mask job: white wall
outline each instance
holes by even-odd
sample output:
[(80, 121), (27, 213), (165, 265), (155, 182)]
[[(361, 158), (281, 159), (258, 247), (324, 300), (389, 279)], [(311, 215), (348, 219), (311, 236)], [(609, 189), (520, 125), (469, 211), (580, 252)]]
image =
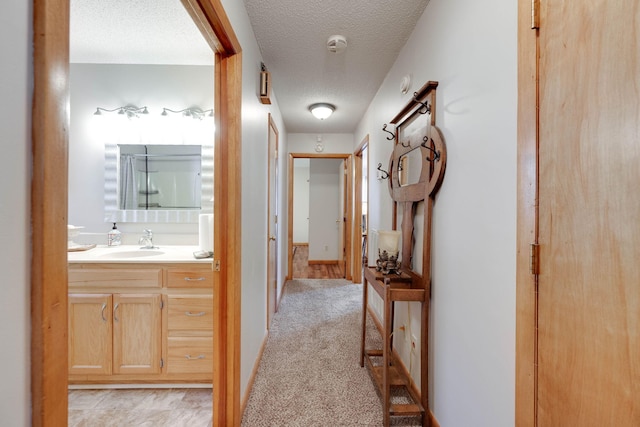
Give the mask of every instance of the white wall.
[(0, 239), (5, 247), (0, 258), (0, 269), (3, 275), (0, 288), (0, 341), (2, 345), (0, 352), (0, 416), (3, 426), (30, 426), (30, 226), (31, 112), (32, 81), (33, 71), (32, 51), (31, 2), (0, 2), (0, 55), (3, 59), (0, 83), (0, 125), (3, 154), (0, 158), (0, 168), (3, 178), (0, 182), (0, 221)]
[(340, 185), (340, 174), (343, 159), (311, 159), (310, 164), (309, 203), (309, 261), (335, 261), (341, 259), (340, 230), (343, 224), (335, 222), (342, 217), (341, 206), (342, 193)]
[[(357, 142), (370, 133), (370, 176), (375, 178), (375, 168), (379, 161), (387, 165), (392, 146), (380, 129), (410, 100), (409, 95), (400, 95), (399, 84), (404, 75), (411, 74), (413, 79), (412, 93), (429, 80), (438, 81), (436, 123), (443, 132), (448, 152), (446, 175), (435, 204), (433, 222), (433, 276), (430, 355), (431, 401), (433, 412), (442, 426), (512, 426), (514, 422), (515, 380), (515, 244), (516, 198), (517, 3), (507, 0), (489, 0), (485, 2), (471, 2), (463, 0), (431, 0), (417, 25), (354, 134)], [(390, 199), (386, 183), (370, 179), (370, 228), (383, 229), (391, 225)], [(402, 304), (396, 309), (400, 318), (407, 317), (407, 304)], [(417, 309), (411, 307), (412, 325), (419, 325)]]
[(294, 166), (293, 207), (293, 244), (304, 243), (309, 244), (309, 197), (310, 171), (309, 167), (310, 163), (309, 159), (303, 158), (294, 159)]
[[(347, 134), (312, 134), (292, 133), (288, 135), (288, 153), (310, 153), (317, 154), (340, 153), (353, 153), (354, 135), (349, 133)], [(315, 150), (318, 140), (319, 135), (324, 148), (323, 152), (318, 152)]]
[(286, 202), (286, 164), (287, 140), (286, 131), (279, 110), (276, 94), (272, 92), (271, 105), (262, 105), (258, 99), (258, 89), (260, 65), (262, 59), (243, 2), (235, 0), (222, 0), (223, 5), (242, 48), (243, 97), (242, 102), (242, 294), (241, 343), (241, 387), (244, 394), (266, 332), (266, 278), (267, 236), (268, 134), (268, 113), (272, 114), (279, 133), (279, 158), (278, 165), (280, 173), (279, 192), (281, 196), (278, 205), (280, 223), (278, 241), (279, 260), (278, 273), (278, 299), (282, 291), (283, 279), (287, 272), (286, 247), (287, 225)]
[[(176, 115), (160, 116), (164, 107), (176, 110), (197, 106), (203, 110), (213, 108), (214, 66), (138, 65), (102, 64), (70, 64), (70, 129), (69, 152), (69, 223), (78, 226), (85, 226), (83, 233), (77, 239), (78, 243), (91, 243), (106, 244), (106, 234), (112, 226), (104, 220), (104, 145), (109, 143), (213, 145), (213, 122), (209, 119), (197, 120)], [(198, 223), (184, 224), (150, 223), (118, 223), (125, 244), (137, 244), (144, 228), (153, 229), (155, 245), (174, 244), (198, 245)], [(93, 114), (97, 107), (112, 109), (126, 105), (147, 106), (150, 114), (131, 119), (114, 113), (97, 116)]]

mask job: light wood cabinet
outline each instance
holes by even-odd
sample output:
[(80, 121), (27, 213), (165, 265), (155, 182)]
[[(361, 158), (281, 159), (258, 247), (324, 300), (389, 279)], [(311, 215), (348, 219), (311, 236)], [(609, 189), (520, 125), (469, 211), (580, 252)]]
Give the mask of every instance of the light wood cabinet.
[(160, 373), (161, 363), (161, 310), (162, 306), (161, 295), (116, 294), (113, 298), (114, 305), (113, 312), (113, 374), (153, 374)]
[(173, 295), (168, 297), (168, 341), (167, 372), (172, 373), (186, 372), (191, 373), (213, 373), (213, 295)]
[(171, 264), (149, 263), (130, 264), (120, 263), (69, 263), (69, 384), (105, 383), (138, 383), (209, 382), (213, 379), (213, 274), (210, 263), (191, 263)]
[(152, 374), (160, 372), (161, 360), (161, 312), (162, 304), (161, 295), (129, 294), (70, 294), (69, 299), (69, 374)]
[(69, 374), (102, 374), (107, 375), (112, 373), (112, 325), (111, 310), (113, 298), (111, 294), (70, 294), (68, 308), (69, 364)]

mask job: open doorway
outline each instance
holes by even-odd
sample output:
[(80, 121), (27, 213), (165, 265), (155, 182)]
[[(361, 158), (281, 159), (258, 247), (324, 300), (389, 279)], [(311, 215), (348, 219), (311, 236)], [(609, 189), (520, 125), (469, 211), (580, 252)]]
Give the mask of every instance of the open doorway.
[(289, 240), (288, 244), (289, 278), (344, 278), (351, 280), (352, 225), (351, 216), (352, 209), (351, 194), (351, 154), (334, 154), (320, 155), (291, 153), (289, 161)]
[[(69, 0), (55, 0), (47, 3), (36, 3), (33, 8), (34, 24), (34, 64), (32, 129), (33, 149), (31, 216), (32, 229), (31, 300), (31, 377), (32, 425), (67, 425), (67, 316), (67, 235), (68, 125), (69, 77), (68, 64)], [(213, 366), (213, 425), (235, 425), (240, 423), (240, 395), (239, 342), (236, 338), (240, 320), (240, 288), (226, 286), (239, 280), (241, 243), (240, 212), (236, 202), (241, 199), (240, 169), (228, 161), (240, 156), (240, 125), (231, 118), (240, 116), (241, 100), (240, 46), (220, 2), (183, 0), (184, 5), (215, 51), (215, 125), (220, 130), (215, 139), (214, 181), (228, 184), (215, 187), (214, 228), (221, 231), (215, 235), (214, 248), (220, 267), (213, 274), (214, 301)], [(220, 141), (226, 141), (223, 150)]]
[(367, 135), (360, 144), (354, 153), (354, 176), (355, 174), (354, 197), (353, 258), (353, 281), (356, 283), (362, 283), (362, 269), (363, 263), (367, 261), (368, 255), (368, 172), (368, 154), (369, 136)]

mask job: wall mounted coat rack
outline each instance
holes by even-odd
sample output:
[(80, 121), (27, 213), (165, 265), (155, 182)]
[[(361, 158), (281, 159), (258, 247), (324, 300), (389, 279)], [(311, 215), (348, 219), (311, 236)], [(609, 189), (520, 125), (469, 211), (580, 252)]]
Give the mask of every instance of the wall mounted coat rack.
[[(383, 408), (383, 426), (388, 427), (392, 416), (419, 416), (423, 426), (431, 426), (432, 415), (429, 409), (429, 361), (428, 356), (431, 283), (431, 221), (435, 197), (443, 181), (446, 164), (446, 147), (441, 133), (435, 125), (435, 106), (437, 82), (429, 81), (415, 94), (413, 98), (389, 123), (396, 125), (394, 138), (386, 138), (395, 142), (388, 169), (390, 194), (393, 200), (393, 225), (396, 229), (400, 209), (401, 217), (401, 266), (397, 274), (385, 274), (368, 265), (366, 259), (364, 266), (365, 284), (370, 285), (383, 300), (384, 313), (381, 320), (382, 348), (367, 349), (365, 339), (368, 304), (368, 286), (363, 286), (363, 300), (361, 354), (361, 366), (367, 365), (380, 391)], [(394, 347), (392, 337), (395, 301), (408, 301), (419, 302), (421, 306), (421, 327), (418, 353), (420, 360), (420, 387), (416, 387)], [(404, 388), (414, 401), (410, 403), (392, 403), (392, 389)], [(421, 237), (413, 234), (419, 204), (423, 204), (423, 232)], [(412, 258), (415, 252), (423, 254), (420, 260)], [(422, 251), (415, 251), (419, 244)], [(385, 123), (383, 130), (388, 133)]]

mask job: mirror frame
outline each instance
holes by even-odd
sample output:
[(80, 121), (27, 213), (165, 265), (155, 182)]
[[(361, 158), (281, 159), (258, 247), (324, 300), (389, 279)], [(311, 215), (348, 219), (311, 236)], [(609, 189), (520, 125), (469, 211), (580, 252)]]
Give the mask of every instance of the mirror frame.
[(118, 163), (119, 151), (118, 144), (105, 144), (105, 174), (104, 197), (104, 222), (109, 223), (117, 222), (124, 223), (135, 223), (139, 222), (150, 223), (197, 223), (199, 215), (205, 213), (213, 213), (213, 173), (214, 151), (213, 145), (202, 145), (201, 158), (201, 209), (181, 209), (125, 210), (119, 209), (119, 174)]

